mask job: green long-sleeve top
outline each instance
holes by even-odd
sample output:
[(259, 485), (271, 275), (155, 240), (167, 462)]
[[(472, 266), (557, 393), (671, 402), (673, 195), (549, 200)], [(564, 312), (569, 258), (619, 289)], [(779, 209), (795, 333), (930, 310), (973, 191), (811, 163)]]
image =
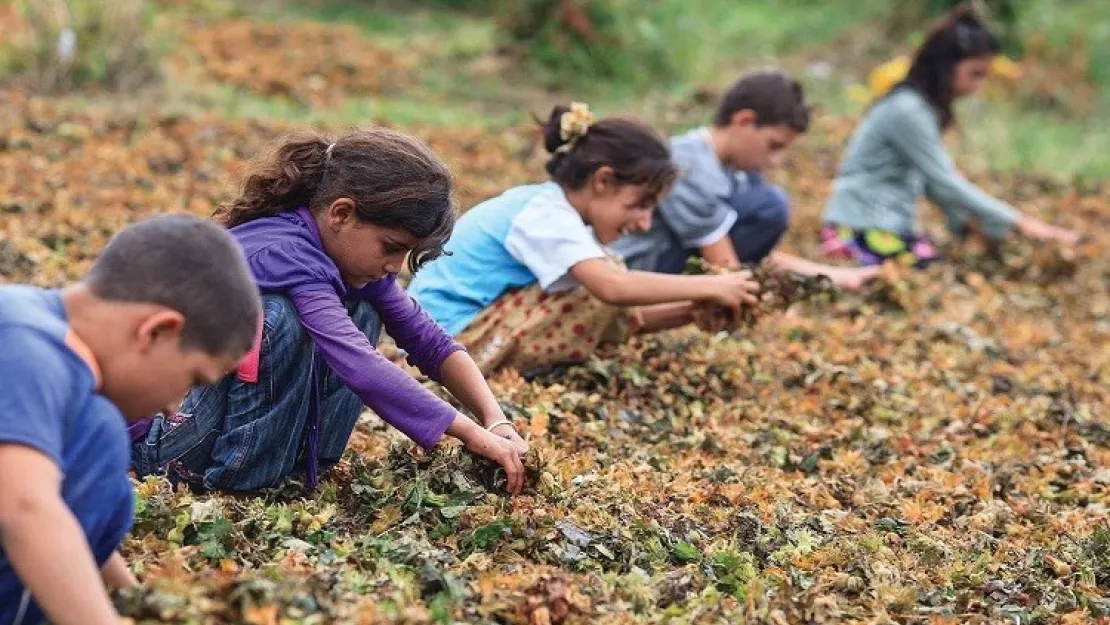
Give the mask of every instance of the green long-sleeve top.
[(944, 211), (950, 228), (961, 227), (969, 218), (978, 221), (987, 237), (1002, 238), (1019, 218), (1018, 210), (995, 198), (961, 176), (944, 148), (937, 115), (929, 103), (913, 88), (901, 88), (874, 106), (859, 125), (848, 145), (823, 216), (825, 222), (860, 229), (878, 229), (899, 232), (913, 232), (917, 227), (916, 200), (923, 195)]

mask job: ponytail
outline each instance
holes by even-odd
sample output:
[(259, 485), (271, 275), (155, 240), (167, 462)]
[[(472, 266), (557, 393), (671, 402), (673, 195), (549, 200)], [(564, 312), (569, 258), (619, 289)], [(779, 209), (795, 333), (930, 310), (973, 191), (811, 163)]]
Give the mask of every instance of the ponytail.
[(310, 206), (321, 186), (326, 173), (330, 140), (316, 133), (296, 133), (286, 137), (274, 152), (263, 157), (257, 162), (243, 184), (242, 191), (236, 199), (220, 208), (216, 213), (216, 219), (226, 227), (231, 228), (259, 218), (294, 210), (302, 206)]

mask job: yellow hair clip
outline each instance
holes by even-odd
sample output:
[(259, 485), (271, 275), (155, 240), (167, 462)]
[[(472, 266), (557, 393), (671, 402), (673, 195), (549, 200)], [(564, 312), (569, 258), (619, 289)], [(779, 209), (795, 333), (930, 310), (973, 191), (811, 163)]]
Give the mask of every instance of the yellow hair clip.
[(565, 143), (558, 148), (556, 152), (566, 152), (572, 149), (578, 140), (586, 134), (594, 121), (594, 117), (585, 103), (576, 102), (571, 104), (570, 110), (562, 114), (560, 118), (560, 136)]

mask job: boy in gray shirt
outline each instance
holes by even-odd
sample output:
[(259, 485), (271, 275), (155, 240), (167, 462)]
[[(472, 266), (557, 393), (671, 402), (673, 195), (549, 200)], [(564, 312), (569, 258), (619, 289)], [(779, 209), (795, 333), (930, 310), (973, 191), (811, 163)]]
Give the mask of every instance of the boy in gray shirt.
[(858, 288), (878, 271), (874, 268), (832, 267), (774, 250), (789, 222), (789, 201), (782, 188), (763, 182), (762, 170), (781, 164), (787, 148), (809, 126), (810, 114), (800, 84), (782, 72), (766, 70), (750, 73), (740, 78), (722, 97), (711, 125), (671, 139), (672, 156), (682, 175), (657, 210), (650, 231), (626, 236), (609, 246), (633, 269), (680, 274), (688, 257), (697, 254), (716, 266), (735, 268), (743, 262), (758, 262), (768, 257), (775, 268), (807, 275), (825, 274), (843, 288)]

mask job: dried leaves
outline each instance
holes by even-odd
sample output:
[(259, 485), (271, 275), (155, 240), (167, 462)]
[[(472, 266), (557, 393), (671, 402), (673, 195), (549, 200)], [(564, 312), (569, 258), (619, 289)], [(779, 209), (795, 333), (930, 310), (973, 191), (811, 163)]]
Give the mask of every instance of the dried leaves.
[[(777, 311), (785, 311), (792, 305), (803, 301), (819, 299), (832, 300), (838, 291), (834, 284), (825, 276), (803, 276), (789, 273), (773, 272), (766, 263), (744, 266), (761, 288), (759, 300), (755, 305), (746, 306), (735, 312), (716, 305), (703, 305), (695, 314), (695, 323), (699, 329), (712, 333), (728, 330), (732, 331), (755, 324), (761, 316)], [(690, 257), (683, 273), (694, 275), (721, 273), (725, 270), (713, 267), (700, 257)]]
[[(226, 120), (211, 115), (194, 118), (167, 116), (150, 107), (135, 111), (70, 113), (54, 101), (27, 97), (18, 92), (4, 92), (5, 106), (0, 112), (0, 278), (54, 285), (80, 277), (111, 235), (136, 218), (162, 212), (189, 212), (206, 216), (233, 193), (248, 160), (294, 126), (284, 124)], [(409, 128), (445, 159), (457, 176), (459, 201), (468, 206), (526, 177), (526, 166), (511, 154), (527, 133), (510, 130), (494, 136), (475, 128), (429, 129)]]
[[(123, 550), (147, 586), (118, 595), (117, 605), (134, 623), (631, 623), (1051, 623), (1105, 622), (1110, 612), (1110, 426), (1106, 423), (1110, 382), (1110, 209), (1105, 196), (1018, 176), (978, 181), (1028, 211), (1055, 209), (1058, 222), (1089, 232), (1092, 240), (1071, 251), (1013, 241), (993, 251), (971, 239), (946, 248), (951, 260), (917, 272), (891, 264), (863, 294), (835, 293), (826, 283), (753, 269), (770, 297), (716, 334), (684, 331), (643, 338), (528, 381), (509, 371), (491, 381), (507, 413), (531, 439), (526, 493), (507, 500), (502, 471), (448, 443), (424, 454), (370, 417), (360, 424), (343, 461), (329, 472), (317, 496), (305, 500), (296, 482), (254, 498), (192, 494), (153, 479), (137, 484), (137, 523)], [(75, 114), (51, 102), (9, 93), (0, 113), (0, 277), (56, 285), (80, 276), (113, 231), (154, 212), (186, 211), (206, 216), (230, 193), (246, 159), (289, 126), (209, 117), (170, 117), (145, 109)], [(535, 163), (522, 160), (528, 132), (414, 128), (456, 171), (463, 206), (540, 175)], [(822, 118), (814, 130), (827, 144), (804, 143), (783, 175), (796, 209), (787, 244), (816, 259), (819, 211), (848, 121)], [(205, 67), (225, 65), (220, 45), (291, 35), (233, 24), (210, 30)], [(254, 69), (238, 70), (242, 88), (281, 93)], [(358, 70), (341, 89), (375, 89)]]
[(177, 71), (192, 78), (220, 82), (261, 95), (286, 97), (309, 106), (333, 106), (341, 103), (345, 97), (379, 94), (388, 89), (402, 88), (410, 72), (409, 63), (397, 53), (375, 46), (353, 26), (338, 27), (309, 22), (266, 24), (247, 19), (221, 21), (213, 24), (195, 23), (183, 31), (188, 46), (182, 47), (172, 62)]

